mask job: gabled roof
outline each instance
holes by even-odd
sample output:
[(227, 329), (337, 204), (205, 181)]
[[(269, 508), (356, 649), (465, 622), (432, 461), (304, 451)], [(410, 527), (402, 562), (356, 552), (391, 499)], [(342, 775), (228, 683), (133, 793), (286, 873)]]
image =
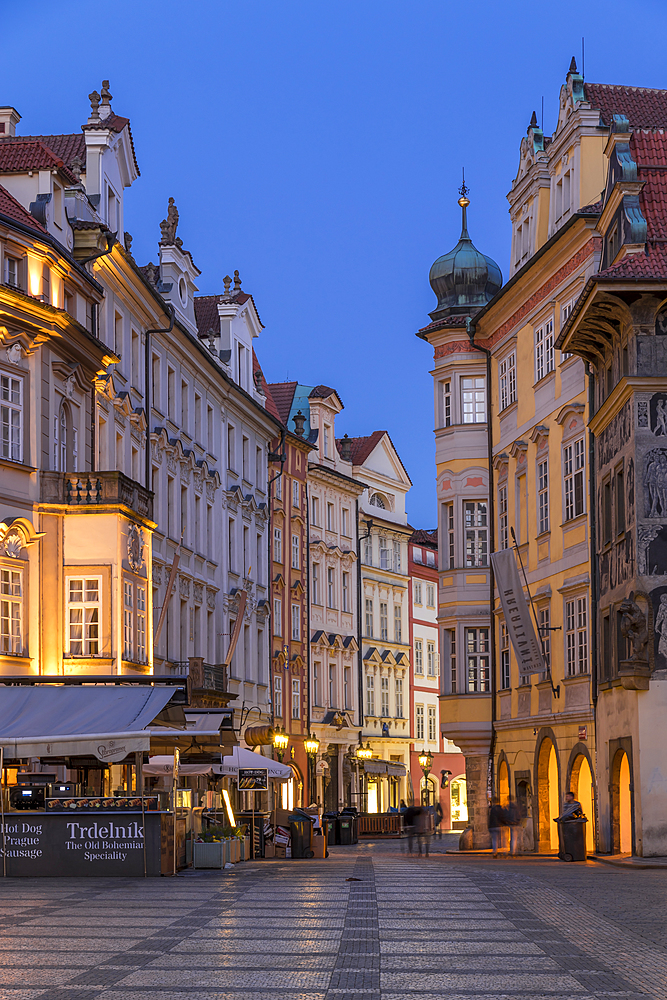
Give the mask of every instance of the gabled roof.
[(593, 108), (600, 110), (602, 123), (606, 126), (610, 126), (614, 115), (624, 115), (629, 119), (631, 129), (646, 128), (667, 128), (667, 90), (604, 84), (584, 83), (584, 91), (587, 99)]
[(134, 164), (138, 176), (141, 174), (137, 163), (136, 154), (129, 118), (110, 113), (106, 118), (101, 118), (96, 121), (87, 123), (82, 126), (82, 131), (108, 130), (119, 134), (127, 125)]
[(374, 431), (371, 435), (363, 437), (352, 437), (351, 457), (353, 465), (362, 465), (372, 452), (387, 431)]
[(294, 381), (295, 382), (274, 383), (267, 384), (266, 388), (270, 393), (273, 399), (282, 423), (287, 424), (296, 388), (298, 383)]
[(5, 189), (5, 188), (0, 185), (0, 214), (7, 216), (13, 220), (31, 228), (41, 233), (46, 233), (46, 229)]
[(324, 385), (320, 385), (313, 388), (309, 394), (309, 398), (322, 398), (326, 399), (332, 395), (337, 394), (336, 390)]
[(195, 296), (194, 301), (194, 308), (196, 321), (198, 332), (201, 337), (207, 337), (212, 329), (218, 336), (220, 332), (220, 317), (217, 309), (217, 305), (222, 296), (210, 295), (208, 296)]
[(0, 139), (0, 145), (11, 144), (19, 144), (39, 142), (50, 150), (56, 157), (61, 159), (70, 169), (74, 160), (78, 159), (84, 166), (86, 162), (86, 153), (85, 136), (82, 132), (73, 134), (30, 136), (16, 136)]
[(29, 142), (0, 143), (0, 173), (21, 173), (31, 170), (57, 170), (63, 174), (71, 184), (76, 183), (77, 179), (61, 158), (59, 157), (41, 141), (33, 141)]
[(278, 420), (282, 422), (280, 415), (270, 392), (266, 390), (266, 384), (262, 369), (253, 348), (252, 350), (253, 378), (258, 385), (257, 375), (260, 375), (259, 385), (265, 392), (265, 409)]

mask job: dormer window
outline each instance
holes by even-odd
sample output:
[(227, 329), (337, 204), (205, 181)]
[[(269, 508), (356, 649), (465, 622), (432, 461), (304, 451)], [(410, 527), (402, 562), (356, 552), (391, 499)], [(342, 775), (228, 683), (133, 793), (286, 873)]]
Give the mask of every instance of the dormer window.
[(608, 256), (607, 263), (608, 265), (612, 264), (616, 257), (619, 247), (618, 225), (616, 223), (610, 231), (607, 237), (607, 246)]

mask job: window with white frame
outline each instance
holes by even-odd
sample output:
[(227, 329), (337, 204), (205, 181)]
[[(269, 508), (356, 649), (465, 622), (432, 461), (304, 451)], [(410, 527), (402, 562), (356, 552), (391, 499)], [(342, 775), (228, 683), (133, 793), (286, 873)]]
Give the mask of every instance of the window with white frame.
[(428, 740), (434, 743), (437, 739), (437, 733), (436, 710), (434, 706), (428, 706)]
[(445, 509), (445, 529), (447, 533), (446, 541), (447, 545), (448, 565), (451, 570), (455, 567), (455, 543), (454, 520), (454, 503), (448, 503), (444, 505)]
[(274, 598), (273, 603), (273, 632), (274, 636), (282, 636), (282, 600), (279, 598)]
[(69, 577), (67, 581), (67, 624), (66, 647), (70, 656), (97, 656), (100, 650), (101, 630), (101, 577), (83, 577), (79, 578)]
[(428, 548), (426, 551), (426, 565), (431, 567), (435, 567), (436, 563), (436, 557), (435, 559), (436, 553)]
[(282, 563), (282, 529), (278, 527), (274, 527), (273, 536), (273, 558), (275, 562)]
[(22, 379), (2, 374), (0, 378), (0, 457), (11, 461), (22, 462), (23, 458), (22, 440), (23, 414), (23, 383)]
[(510, 644), (509, 635), (506, 624), (503, 621), (500, 626), (501, 680), (500, 685), (501, 689), (508, 689), (510, 686)]
[(320, 604), (320, 565), (314, 562), (312, 566), (311, 587), (311, 595), (312, 603), (316, 605)]
[(538, 490), (538, 533), (540, 534), (549, 530), (549, 482), (548, 459), (538, 462), (537, 470)]
[(423, 675), (423, 639), (414, 639), (415, 647), (414, 670), (415, 674), (419, 675)]
[(328, 678), (329, 696), (328, 704), (330, 708), (336, 707), (337, 703), (336, 690), (336, 667), (334, 663), (330, 663), (328, 668), (329, 672)]
[(398, 643), (402, 643), (402, 614), (400, 605), (394, 605), (394, 642)]
[(334, 569), (330, 567), (327, 570), (327, 606), (331, 609), (335, 608), (335, 586)]
[(298, 570), (300, 566), (300, 541), (298, 535), (292, 534), (291, 559), (291, 567)]
[(432, 677), (436, 677), (436, 666), (435, 643), (431, 641), (427, 641), (427, 676)]
[(456, 629), (452, 629), (447, 631), (449, 632), (449, 644), (450, 666), (450, 689), (452, 694), (457, 693), (457, 667), (456, 644)]
[(18, 259), (5, 255), (4, 260), (4, 280), (6, 284), (15, 287), (20, 287), (20, 263)]
[(384, 675), (381, 679), (381, 717), (385, 718), (389, 716), (389, 678)]
[(463, 423), (486, 423), (485, 377), (466, 377), (461, 379), (461, 391), (462, 417)]
[(351, 666), (345, 666), (343, 672), (343, 693), (344, 709), (351, 709), (351, 686), (352, 682), (351, 675)]
[(414, 581), (414, 605), (422, 605), (423, 602), (422, 597), (422, 583), (418, 581)]
[(277, 673), (274, 676), (274, 712), (276, 716), (282, 718), (283, 714), (283, 690), (282, 675)]
[(431, 608), (435, 607), (435, 584), (426, 584), (426, 601), (427, 607)]
[(319, 498), (314, 496), (311, 499), (311, 521), (314, 526), (319, 526)]
[(587, 608), (587, 599), (585, 595), (566, 601), (566, 664), (568, 676), (588, 673)]
[(292, 719), (299, 719), (301, 714), (300, 693), (300, 679), (293, 679), (292, 682)]
[(554, 360), (554, 344), (553, 319), (550, 319), (535, 330), (535, 381), (538, 382), (550, 372), (554, 370), (555, 365)]
[(123, 658), (129, 660), (133, 660), (133, 583), (124, 579), (123, 584), (124, 597), (123, 608)]
[(584, 513), (585, 507), (584, 477), (585, 473), (585, 462), (584, 439), (582, 438), (567, 445), (563, 448), (563, 467), (565, 506), (565, 521), (570, 520)]
[(415, 736), (416, 740), (424, 740), (424, 706), (420, 704), (415, 706), (416, 720), (416, 725)]
[(499, 549), (507, 549), (509, 543), (508, 520), (508, 491), (507, 484), (499, 486), (498, 493), (499, 527)]
[(365, 565), (369, 566), (373, 566), (372, 555), (372, 537), (368, 537), (364, 539), (364, 556), (363, 561)]
[(373, 637), (373, 603), (372, 599), (365, 599), (365, 637)]
[(335, 531), (335, 509), (333, 503), (327, 503), (327, 530), (331, 531)]
[(452, 425), (452, 402), (451, 383), (449, 380), (443, 383), (443, 406), (444, 426), (448, 427)]
[(395, 678), (395, 709), (396, 718), (403, 718), (403, 678)]
[(297, 641), (301, 639), (300, 616), (300, 606), (297, 604), (291, 604), (291, 639)]
[(300, 504), (300, 483), (296, 480), (292, 480), (292, 505), (298, 508)]
[(136, 585), (136, 662), (142, 663), (146, 662), (146, 586)]
[(388, 608), (387, 603), (381, 602), (380, 605), (380, 636), (381, 640), (388, 641)]
[(488, 540), (487, 501), (464, 501), (464, 519), (466, 568), (479, 567), (486, 567), (488, 563)]
[(342, 612), (350, 612), (350, 601), (349, 584), (350, 574), (347, 572), (342, 572)]
[(321, 690), (320, 686), (321, 674), (321, 662), (315, 661), (313, 664), (313, 687), (312, 689), (313, 705), (317, 706), (321, 706)]
[(500, 408), (503, 410), (511, 404), (516, 401), (516, 353), (513, 351), (499, 363)]
[(475, 693), (486, 692), (490, 690), (489, 645), (489, 628), (465, 628), (468, 693)]
[(390, 569), (390, 551), (388, 547), (386, 536), (379, 536), (380, 567), (382, 569)]
[(371, 717), (375, 716), (375, 704), (374, 681), (374, 677), (372, 673), (367, 673), (366, 678), (366, 714)]
[(401, 545), (400, 541), (393, 541), (393, 566), (394, 572), (399, 573), (401, 572)]
[(350, 533), (349, 522), (349, 510), (346, 508), (342, 508), (341, 515), (341, 532), (343, 536), (349, 537)]
[[(561, 314), (561, 330), (567, 321), (574, 307), (575, 299), (572, 299), (562, 307)], [(565, 361), (573, 356), (572, 353), (561, 351), (561, 361)]]
[(2, 569), (0, 571), (0, 654), (22, 655), (24, 651), (23, 644), (22, 614), (23, 588), (22, 569)]

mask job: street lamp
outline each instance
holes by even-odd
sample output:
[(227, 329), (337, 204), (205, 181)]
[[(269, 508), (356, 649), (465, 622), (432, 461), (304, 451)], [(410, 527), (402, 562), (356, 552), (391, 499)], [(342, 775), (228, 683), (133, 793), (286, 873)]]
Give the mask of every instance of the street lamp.
[(304, 748), (308, 757), (309, 767), (309, 793), (311, 800), (311, 805), (313, 800), (313, 792), (315, 792), (315, 801), (316, 799), (316, 788), (315, 765), (315, 760), (319, 747), (319, 741), (313, 733), (310, 733), (304, 741)]
[(433, 759), (433, 755), (430, 751), (422, 750), (418, 757), (418, 761), (424, 775), (424, 778), (427, 779), (431, 769)]
[(274, 731), (273, 742), (273, 746), (277, 753), (279, 761), (282, 762), (284, 755), (289, 743), (289, 737), (284, 728), (285, 727), (279, 727)]
[(365, 747), (360, 743), (356, 750), (356, 755), (358, 759), (364, 760), (368, 760), (372, 758), (372, 749), (368, 742)]
[(319, 747), (319, 742), (315, 735), (311, 733), (304, 741), (304, 748), (309, 757), (313, 757), (317, 754)]

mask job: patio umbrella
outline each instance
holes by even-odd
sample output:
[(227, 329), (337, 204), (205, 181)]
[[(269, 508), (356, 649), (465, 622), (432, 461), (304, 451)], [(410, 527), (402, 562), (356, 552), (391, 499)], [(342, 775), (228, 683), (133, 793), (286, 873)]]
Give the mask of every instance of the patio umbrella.
[(232, 755), (223, 757), (221, 765), (213, 765), (216, 773), (238, 777), (239, 768), (268, 768), (268, 777), (280, 781), (287, 781), (294, 775), (291, 767), (249, 750), (238, 746), (233, 749)]

